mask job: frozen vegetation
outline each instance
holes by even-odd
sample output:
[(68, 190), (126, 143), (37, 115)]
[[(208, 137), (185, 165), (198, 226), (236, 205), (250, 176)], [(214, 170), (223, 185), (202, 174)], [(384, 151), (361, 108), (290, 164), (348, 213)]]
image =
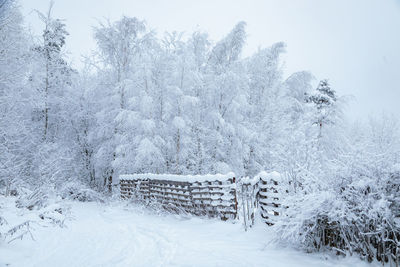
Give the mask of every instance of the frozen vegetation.
[[(315, 266), (368, 266), (368, 262), (398, 264), (400, 253), (400, 142), (398, 118), (388, 115), (375, 115), (365, 121), (351, 122), (346, 119), (347, 97), (338, 95), (325, 77), (315, 78), (311, 73), (303, 71), (284, 76), (281, 56), (285, 51), (285, 44), (280, 42), (259, 50), (248, 58), (241, 55), (246, 42), (246, 22), (240, 22), (219, 41), (211, 41), (206, 32), (156, 34), (148, 28), (145, 21), (132, 17), (123, 17), (116, 21), (104, 21), (95, 26), (93, 35), (98, 47), (84, 58), (83, 69), (72, 69), (65, 50), (68, 33), (64, 20), (52, 17), (51, 7), (46, 13), (37, 12), (43, 23), (43, 35), (34, 37), (25, 26), (16, 0), (0, 0), (0, 264), (14, 266), (100, 266), (162, 265)], [(280, 186), (282, 204), (285, 208), (272, 228), (256, 221), (255, 227), (245, 233), (239, 221), (229, 222), (148, 213), (134, 204), (129, 208), (110, 197), (120, 174), (137, 174), (144, 173), (165, 174), (165, 179), (175, 179), (179, 175), (190, 175), (187, 179), (200, 179), (198, 175), (235, 173), (237, 179), (250, 180), (261, 171), (275, 171), (283, 177)]]

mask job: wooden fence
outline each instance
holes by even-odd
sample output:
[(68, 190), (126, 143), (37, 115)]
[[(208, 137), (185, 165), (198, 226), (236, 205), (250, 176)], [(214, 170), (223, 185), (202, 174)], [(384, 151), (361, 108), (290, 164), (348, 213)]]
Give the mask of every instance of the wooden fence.
[(242, 220), (246, 229), (254, 224), (258, 210), (263, 221), (268, 225), (273, 225), (277, 218), (281, 213), (281, 199), (282, 193), (280, 187), (282, 176), (276, 172), (262, 172), (252, 179), (246, 178), (242, 178), (237, 182), (233, 173), (225, 175), (213, 175), (197, 176), (144, 174), (124, 175), (120, 175), (120, 190), (121, 198), (126, 199), (132, 198), (138, 200), (158, 204), (165, 209), (177, 212), (185, 212), (200, 216), (219, 217), (224, 220), (231, 219), (238, 219)]
[(219, 217), (224, 220), (237, 218), (238, 208), (238, 204), (236, 194), (236, 181), (233, 174), (224, 175), (190, 176), (166, 175), (144, 174), (137, 174), (133, 175), (120, 175), (120, 188), (121, 198), (125, 199), (132, 198), (145, 201), (148, 203), (155, 203), (168, 210), (179, 212), (185, 212), (196, 215), (215, 217)]
[(282, 176), (276, 172), (265, 173), (267, 172), (261, 172), (253, 178), (242, 178), (239, 183), (240, 184), (239, 188), (240, 196), (239, 198), (241, 211), (240, 214), (243, 218), (245, 228), (250, 227), (254, 224), (256, 214), (258, 210), (263, 221), (269, 226), (273, 225), (277, 218), (277, 216), (281, 216), (281, 196), (282, 194), (280, 184), (282, 181)]
[(282, 193), (279, 187), (279, 183), (281, 182), (281, 175), (276, 172), (271, 172), (269, 173), (262, 173), (259, 175), (260, 179), (259, 180), (259, 196), (260, 214), (262, 218), (267, 225), (273, 225), (277, 217), (281, 215), (281, 199)]
[(240, 192), (240, 196), (239, 198), (241, 211), (240, 214), (243, 217), (242, 220), (246, 231), (248, 227), (250, 227), (255, 224), (255, 219), (259, 205), (259, 179), (257, 176), (252, 179), (247, 178), (242, 178), (239, 183)]

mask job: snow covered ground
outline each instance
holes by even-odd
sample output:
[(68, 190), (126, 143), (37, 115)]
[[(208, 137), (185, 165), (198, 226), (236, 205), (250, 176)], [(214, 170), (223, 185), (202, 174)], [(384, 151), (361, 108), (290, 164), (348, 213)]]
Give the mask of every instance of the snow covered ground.
[[(16, 240), (8, 244), (4, 242), (0, 244), (0, 266), (56, 266), (60, 267), (65, 266), (181, 266), (312, 266), (318, 267), (325, 266), (349, 266), (353, 267), (372, 266), (355, 258), (340, 259), (322, 254), (308, 254), (288, 248), (279, 248), (269, 243), (269, 234), (264, 226), (260, 224), (246, 232), (240, 223), (222, 222), (224, 221), (151, 213), (138, 206), (127, 206), (126, 203), (116, 202), (109, 204), (68, 202), (71, 207), (71, 219), (66, 222), (66, 227), (62, 228), (53, 226), (44, 227), (32, 224), (34, 240), (27, 236), (22, 240)], [(13, 201), (0, 198), (0, 204), (3, 214), (11, 224), (33, 216), (37, 216), (37, 213), (24, 211), (22, 216), (16, 213)]]

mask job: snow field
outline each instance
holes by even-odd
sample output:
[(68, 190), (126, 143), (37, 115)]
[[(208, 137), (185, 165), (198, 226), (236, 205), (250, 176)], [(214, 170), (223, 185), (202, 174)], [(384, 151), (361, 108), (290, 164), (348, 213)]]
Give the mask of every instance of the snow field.
[[(67, 266), (216, 266), (313, 266), (317, 267), (326, 266), (349, 266), (353, 267), (372, 266), (355, 258), (339, 259), (335, 257), (318, 254), (308, 254), (288, 248), (279, 247), (273, 244), (268, 244), (270, 234), (264, 225), (258, 222), (255, 227), (245, 232), (241, 223), (224, 222), (216, 219), (210, 219), (161, 214), (152, 214), (141, 207), (129, 205), (123, 202), (115, 202), (108, 204), (70, 202), (72, 219), (66, 222), (66, 228), (36, 226), (33, 233), (35, 241), (26, 236), (22, 241), (16, 240), (9, 244), (3, 242), (0, 246), (0, 266), (56, 266), (60, 267)], [(10, 201), (6, 202), (2, 198), (3, 215), (9, 219), (9, 224), (18, 223), (22, 218), (34, 217), (34, 212), (27, 212), (22, 217), (15, 213), (15, 209)]]

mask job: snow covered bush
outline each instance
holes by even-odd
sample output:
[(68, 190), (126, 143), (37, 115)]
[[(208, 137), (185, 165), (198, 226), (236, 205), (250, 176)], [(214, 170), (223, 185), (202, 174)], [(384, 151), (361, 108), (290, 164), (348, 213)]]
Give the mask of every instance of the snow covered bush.
[(64, 199), (77, 200), (83, 202), (89, 202), (93, 201), (100, 202), (104, 202), (104, 197), (98, 192), (92, 189), (88, 186), (78, 182), (69, 182), (62, 186), (60, 190), (60, 196)]
[(8, 242), (9, 243), (14, 241), (15, 240), (22, 239), (27, 235), (34, 239), (31, 230), (31, 224), (32, 222), (28, 220), (22, 223), (15, 226), (14, 226), (3, 234), (4, 240)]
[(40, 210), (39, 217), (41, 220), (41, 222), (49, 223), (49, 224), (60, 227), (64, 227), (65, 225), (65, 221), (70, 218), (70, 208), (68, 205), (61, 203), (53, 203)]
[(287, 198), (284, 202), (288, 207), (283, 213), (282, 218), (276, 223), (275, 227), (281, 240), (285, 240), (298, 245), (309, 251), (315, 251), (330, 247), (343, 255), (357, 253), (363, 258), (370, 260), (376, 259), (380, 261), (398, 260), (400, 240), (400, 226), (395, 214), (393, 202), (389, 201), (391, 194), (384, 188), (385, 184), (379, 184), (365, 176), (356, 181), (342, 186), (336, 189), (310, 192), (300, 191)]
[(19, 199), (1, 196), (0, 201), (1, 205), (0, 209), (2, 213), (0, 216), (0, 246), (2, 241), (9, 243), (26, 237), (34, 239), (34, 230), (38, 227), (47, 227), (51, 226), (60, 227), (65, 227), (65, 222), (71, 218), (70, 210), (70, 206), (55, 199), (50, 199), (46, 198), (46, 201), (38, 201), (38, 191), (35, 191), (26, 198), (32, 201), (27, 200), (23, 202)]
[(332, 249), (343, 255), (356, 254), (369, 261), (374, 260), (399, 263), (400, 242), (399, 206), (400, 198), (400, 172), (398, 168), (399, 146), (397, 129), (395, 121), (383, 118), (378, 121), (372, 120), (369, 125), (364, 126), (353, 132), (349, 138), (352, 145), (343, 154), (335, 155), (336, 164), (320, 162), (311, 171), (298, 173), (297, 180), (300, 186), (291, 189), (289, 194), (283, 201), (288, 208), (283, 210), (283, 215), (277, 223), (273, 226), (277, 233), (277, 240), (303, 247), (306, 251), (315, 251), (323, 249)]
[(29, 210), (38, 209), (40, 209), (48, 205), (49, 193), (50, 192), (47, 192), (45, 188), (36, 188), (36, 189), (32, 191), (32, 192), (25, 195), (20, 195), (18, 199), (16, 201), (16, 206), (19, 208), (25, 208)]

